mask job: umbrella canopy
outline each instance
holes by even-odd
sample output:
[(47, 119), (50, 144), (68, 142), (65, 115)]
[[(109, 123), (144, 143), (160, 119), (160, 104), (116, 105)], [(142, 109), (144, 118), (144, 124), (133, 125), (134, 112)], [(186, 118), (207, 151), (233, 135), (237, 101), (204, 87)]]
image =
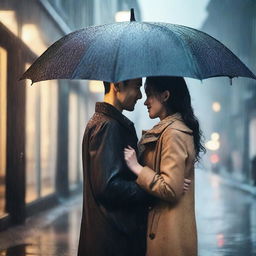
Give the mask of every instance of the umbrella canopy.
[(217, 40), (205, 33), (195, 29), (175, 24), (151, 22), (136, 22), (133, 17), (133, 11), (130, 22), (123, 22), (97, 26), (92, 26), (76, 31), (65, 36), (56, 42), (45, 51), (31, 66), (23, 75), (21, 79), (29, 78), (34, 82), (53, 79), (87, 79), (114, 82), (122, 81), (134, 78), (152, 76), (179, 76), (201, 79), (220, 76), (227, 76), (231, 78), (240, 76), (252, 78), (256, 79), (255, 75), (225, 46)]

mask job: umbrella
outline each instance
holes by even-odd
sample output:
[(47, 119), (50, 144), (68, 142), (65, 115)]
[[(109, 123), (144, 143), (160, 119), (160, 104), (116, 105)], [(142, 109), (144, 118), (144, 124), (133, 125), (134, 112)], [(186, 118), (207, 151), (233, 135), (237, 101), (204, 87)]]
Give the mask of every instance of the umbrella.
[(34, 82), (53, 79), (82, 79), (99, 80), (111, 82), (115, 82), (122, 81), (134, 78), (152, 76), (178, 76), (194, 78), (201, 80), (207, 78), (221, 76), (227, 76), (231, 78), (240, 76), (252, 78), (256, 79), (256, 77), (230, 50), (217, 40), (203, 32), (189, 27), (167, 23), (157, 22), (135, 22), (134, 13), (132, 8), (130, 22), (122, 22), (96, 26), (91, 26), (71, 33), (63, 37), (48, 48), (30, 67), (23, 75), (20, 79), (30, 79)]

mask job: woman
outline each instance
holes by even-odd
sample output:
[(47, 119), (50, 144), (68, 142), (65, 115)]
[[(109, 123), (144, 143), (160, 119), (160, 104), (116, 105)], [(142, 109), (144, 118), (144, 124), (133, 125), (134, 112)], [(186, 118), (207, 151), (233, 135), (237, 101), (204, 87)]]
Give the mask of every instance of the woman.
[[(197, 255), (197, 235), (194, 204), (194, 163), (199, 160), (199, 153), (206, 150), (201, 143), (201, 133), (198, 121), (193, 112), (190, 95), (184, 79), (180, 77), (148, 77), (146, 80), (145, 89), (147, 98), (144, 104), (147, 106), (150, 118), (160, 118), (160, 122), (150, 130), (144, 131), (139, 144), (140, 151), (141, 151), (140, 164), (138, 163), (135, 152), (130, 146), (124, 150), (125, 158), (128, 166), (137, 176), (136, 182), (149, 193), (155, 196), (155, 202), (149, 211), (148, 222), (147, 247), (147, 256), (193, 256)], [(185, 194), (183, 191), (183, 185), (184, 179), (188, 179), (193, 180), (188, 190)]]

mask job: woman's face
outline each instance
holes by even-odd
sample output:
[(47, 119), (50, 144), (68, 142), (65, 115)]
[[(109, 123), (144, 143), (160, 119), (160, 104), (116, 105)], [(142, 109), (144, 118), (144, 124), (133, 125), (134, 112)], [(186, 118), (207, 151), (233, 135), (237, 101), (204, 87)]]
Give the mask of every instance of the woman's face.
[(144, 101), (144, 105), (146, 105), (148, 110), (149, 116), (151, 119), (158, 118), (163, 119), (167, 116), (167, 112), (166, 108), (162, 102), (164, 101), (165, 93), (165, 92), (158, 94), (151, 92), (153, 91), (146, 90), (146, 94), (147, 98), (145, 102)]

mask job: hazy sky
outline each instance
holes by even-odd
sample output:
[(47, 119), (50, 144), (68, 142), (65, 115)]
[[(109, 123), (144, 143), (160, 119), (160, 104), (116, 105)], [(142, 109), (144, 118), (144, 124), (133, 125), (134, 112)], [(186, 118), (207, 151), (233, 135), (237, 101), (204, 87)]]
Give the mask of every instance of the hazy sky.
[(209, 0), (138, 0), (141, 8), (142, 18), (143, 21), (157, 21), (173, 23), (184, 25), (196, 28), (200, 28), (201, 25), (207, 15), (206, 8)]

